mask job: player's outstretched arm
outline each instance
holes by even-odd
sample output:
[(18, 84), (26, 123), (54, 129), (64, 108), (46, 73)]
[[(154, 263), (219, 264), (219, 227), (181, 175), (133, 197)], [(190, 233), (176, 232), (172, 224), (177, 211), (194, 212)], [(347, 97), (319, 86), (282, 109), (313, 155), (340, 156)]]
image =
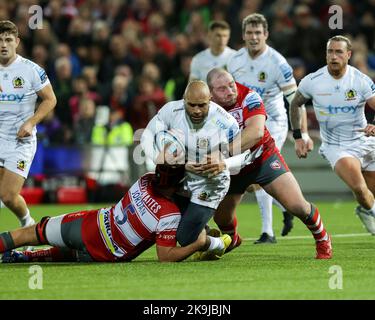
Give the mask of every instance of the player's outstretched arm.
[(42, 100), (36, 111), (34, 115), (26, 121), (20, 128), (17, 134), (18, 138), (22, 138), (26, 137), (31, 136), (34, 127), (41, 121), (45, 118), (45, 117), (56, 105), (57, 100), (51, 85), (49, 84), (36, 93)]
[(176, 262), (181, 261), (185, 259), (197, 251), (205, 249), (207, 239), (205, 230), (202, 230), (196, 241), (184, 247), (167, 247), (159, 245), (156, 245), (157, 254), (160, 262)]

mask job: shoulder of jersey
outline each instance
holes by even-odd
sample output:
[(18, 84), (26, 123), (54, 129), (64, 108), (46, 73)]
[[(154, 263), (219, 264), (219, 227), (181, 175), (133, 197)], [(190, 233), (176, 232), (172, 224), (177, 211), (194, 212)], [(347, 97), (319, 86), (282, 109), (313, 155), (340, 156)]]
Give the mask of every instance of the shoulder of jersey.
[(206, 49), (199, 52), (193, 56), (193, 59), (197, 59), (204, 58), (208, 53), (209, 48)]
[(316, 79), (321, 79), (322, 76), (325, 75), (327, 68), (326, 70), (326, 66), (324, 67), (323, 67), (314, 72), (307, 75), (306, 78), (310, 80), (311, 81), (315, 80)]
[(183, 99), (180, 100), (167, 102), (162, 108), (161, 110), (162, 110), (165, 112), (170, 112), (172, 116), (177, 113), (181, 112), (185, 110), (184, 106)]
[(38, 70), (42, 69), (39, 65), (32, 61), (28, 59), (21, 56), (20, 55), (20, 59), (19, 62), (27, 67), (34, 68)]
[(282, 63), (286, 63), (287, 62), (284, 56), (281, 54), (275, 49), (271, 47), (268, 47), (268, 53), (269, 57), (274, 63), (278, 63), (278, 64)]

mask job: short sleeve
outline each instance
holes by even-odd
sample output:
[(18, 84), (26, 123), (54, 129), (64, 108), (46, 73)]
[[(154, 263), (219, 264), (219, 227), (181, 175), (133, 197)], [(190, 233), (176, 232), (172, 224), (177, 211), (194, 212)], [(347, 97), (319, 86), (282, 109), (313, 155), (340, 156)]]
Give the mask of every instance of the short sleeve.
[(245, 97), (242, 103), (242, 106), (244, 118), (244, 122), (249, 118), (256, 115), (266, 115), (266, 113), (263, 101), (259, 94), (254, 91), (250, 91)]
[(363, 96), (365, 100), (369, 100), (371, 98), (375, 96), (375, 86), (374, 82), (367, 76), (368, 75), (362, 74), (362, 82), (361, 87)]
[(37, 65), (38, 64), (33, 63), (31, 73), (32, 71), (32, 88), (33, 88), (35, 92), (37, 92), (44, 88), (44, 87), (50, 83), (50, 82), (46, 73), (44, 69)]
[(298, 90), (302, 95), (303, 96), (307, 99), (311, 99), (312, 97), (312, 95), (310, 91), (310, 86), (311, 80), (310, 82), (308, 76), (307, 76), (303, 78), (299, 84), (298, 89)]
[(170, 214), (166, 216), (163, 216), (159, 221), (156, 232), (156, 244), (161, 246), (172, 247), (176, 246), (177, 243), (176, 236), (177, 229), (180, 222), (181, 216), (179, 212), (175, 212), (177, 213)]
[(293, 75), (293, 70), (291, 66), (285, 61), (278, 65), (277, 69), (277, 73), (276, 82), (280, 88), (282, 88), (291, 85), (296, 84), (296, 82)]

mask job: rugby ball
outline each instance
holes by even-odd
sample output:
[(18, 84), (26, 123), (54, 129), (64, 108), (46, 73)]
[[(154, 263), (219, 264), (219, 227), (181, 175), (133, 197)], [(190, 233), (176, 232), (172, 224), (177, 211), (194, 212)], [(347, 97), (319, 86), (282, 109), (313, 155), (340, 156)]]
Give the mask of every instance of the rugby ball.
[(154, 137), (154, 145), (156, 149), (159, 153), (164, 150), (165, 146), (168, 145), (167, 152), (174, 155), (175, 156), (185, 153), (185, 146), (183, 133), (176, 130), (162, 130), (157, 133)]

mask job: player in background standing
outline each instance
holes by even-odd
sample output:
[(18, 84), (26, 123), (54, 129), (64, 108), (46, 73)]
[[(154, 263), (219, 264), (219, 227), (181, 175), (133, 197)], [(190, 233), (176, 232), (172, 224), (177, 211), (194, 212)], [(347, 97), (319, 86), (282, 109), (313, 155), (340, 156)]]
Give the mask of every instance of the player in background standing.
[(226, 67), (227, 62), (230, 58), (236, 51), (227, 46), (230, 38), (230, 27), (227, 22), (218, 20), (219, 21), (212, 21), (209, 25), (207, 34), (209, 46), (208, 48), (196, 54), (193, 58), (191, 63), (190, 72), (190, 80), (196, 79), (206, 81), (207, 74), (212, 68), (217, 67)]
[(313, 73), (306, 76), (302, 79), (291, 105), (290, 115), (295, 143), (296, 154), (300, 158), (306, 158), (308, 150), (300, 131), (300, 107), (311, 99), (320, 128), (322, 143), (319, 152), (330, 164), (335, 173), (343, 180), (352, 191), (359, 205), (355, 211), (368, 231), (375, 236), (375, 125), (367, 123), (364, 111), (366, 102), (375, 111), (375, 83), (367, 76), (348, 64), (352, 51), (351, 41), (343, 36), (335, 36), (327, 41), (326, 55), (327, 65)]
[[(20, 41), (16, 25), (10, 21), (0, 21), (0, 44), (1, 48), (0, 57), (0, 141), (0, 199), (18, 218), (22, 227), (29, 226), (35, 223), (24, 199), (20, 194), (23, 185), (30, 169), (36, 150), (36, 125), (56, 106), (56, 98), (51, 85), (45, 71), (35, 63), (17, 54), (16, 50)], [(42, 99), (36, 111), (36, 101), (38, 97)]]
[[(331, 239), (325, 229), (318, 209), (312, 204), (306, 201), (294, 176), (290, 171), (265, 125), (266, 117), (265, 107), (259, 95), (252, 90), (235, 82), (231, 74), (222, 69), (213, 69), (208, 73), (207, 82), (212, 93), (212, 99), (220, 104), (236, 118), (242, 130), (240, 135), (234, 138), (230, 146), (231, 154), (237, 154), (232, 150), (239, 150), (243, 152), (250, 149), (252, 162), (248, 164), (236, 175), (231, 175), (231, 183), (227, 194), (220, 204), (213, 218), (223, 233), (229, 233), (232, 238), (232, 244), (228, 247), (227, 252), (241, 244), (241, 239), (237, 233), (237, 223), (235, 211), (237, 206), (240, 202), (244, 193), (250, 184), (256, 183), (261, 185), (267, 193), (271, 195), (293, 214), (299, 218), (311, 232), (315, 240), (317, 259), (330, 259), (332, 255)], [(199, 168), (205, 174), (205, 164)]]
[[(286, 139), (288, 131), (288, 122), (286, 109), (284, 104), (283, 95), (290, 104), (297, 88), (292, 69), (283, 56), (274, 49), (267, 45), (266, 41), (268, 37), (268, 23), (264, 16), (258, 13), (254, 13), (244, 18), (242, 25), (243, 39), (245, 42), (245, 47), (236, 52), (228, 62), (227, 69), (233, 76), (235, 81), (257, 92), (261, 97), (265, 105), (267, 116), (266, 125), (269, 131), (276, 143), (277, 148), (281, 150)], [(262, 234), (255, 244), (272, 243), (276, 243), (276, 239), (272, 227), (272, 206), (273, 200), (271, 196), (258, 186), (253, 186), (262, 217)], [(282, 236), (287, 235), (293, 226), (292, 220), (293, 216), (286, 211), (284, 207), (275, 200), (275, 204), (283, 211), (284, 219), (284, 226), (282, 232)], [(311, 151), (313, 147), (313, 142), (309, 137), (306, 131), (303, 136)], [(306, 113), (304, 113), (302, 129), (306, 127)]]
[[(2, 258), (3, 263), (26, 262), (59, 262), (63, 261), (82, 262), (120, 262), (131, 261), (155, 243), (159, 262), (174, 262), (183, 260), (198, 250), (204, 250), (211, 246), (213, 251), (222, 255), (224, 252), (221, 238), (215, 238), (205, 235), (205, 231), (202, 231), (196, 241), (184, 247), (176, 247), (176, 231), (180, 221), (181, 215), (177, 206), (173, 201), (173, 195), (185, 175), (184, 166), (177, 166), (157, 165), (155, 174), (149, 173), (140, 178), (117, 204), (109, 208), (71, 213), (51, 218), (45, 217), (36, 225), (0, 234), (0, 253), (5, 253)], [(24, 252), (8, 251), (23, 245), (44, 245), (51, 244), (52, 248)]]

